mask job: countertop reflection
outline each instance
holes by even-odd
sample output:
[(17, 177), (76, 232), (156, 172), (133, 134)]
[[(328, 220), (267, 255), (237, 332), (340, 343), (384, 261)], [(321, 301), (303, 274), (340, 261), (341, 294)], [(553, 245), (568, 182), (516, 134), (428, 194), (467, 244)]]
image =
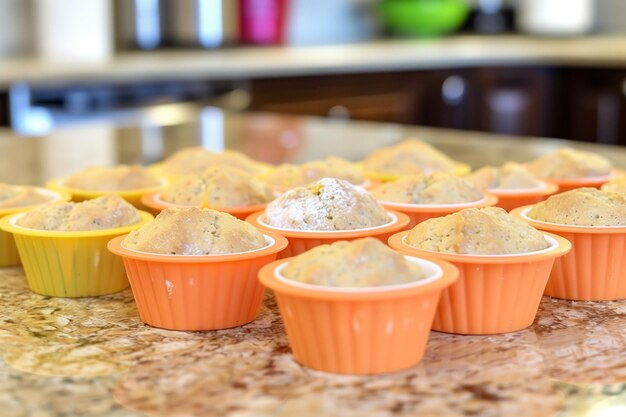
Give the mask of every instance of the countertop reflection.
[[(130, 290), (104, 297), (81, 299), (48, 298), (28, 291), (22, 268), (0, 268), (0, 414), (4, 417), (111, 416), (115, 417), (244, 416), (368, 416), (511, 417), (611, 417), (626, 416), (626, 302), (570, 302), (543, 297), (536, 322), (527, 330), (510, 334), (487, 336), (454, 336), (433, 331), (422, 364), (404, 372), (372, 377), (337, 376), (304, 369), (293, 360), (273, 296), (268, 293), (259, 319), (241, 328), (209, 332), (176, 332), (152, 328), (141, 323)], [(476, 167), (485, 164), (499, 164), (508, 159), (523, 161), (570, 142), (535, 138), (516, 138), (406, 126), (293, 117), (268, 114), (234, 114), (206, 107), (186, 116), (146, 120), (132, 126), (94, 125), (62, 129), (42, 138), (19, 138), (7, 132), (0, 132), (0, 182), (40, 184), (92, 164), (153, 163), (185, 146), (200, 144), (214, 150), (235, 148), (266, 162), (303, 161), (334, 154), (357, 161), (374, 149), (413, 136), (425, 139), (455, 158)], [(573, 144), (605, 155), (621, 168), (626, 167), (626, 149), (586, 144)]]

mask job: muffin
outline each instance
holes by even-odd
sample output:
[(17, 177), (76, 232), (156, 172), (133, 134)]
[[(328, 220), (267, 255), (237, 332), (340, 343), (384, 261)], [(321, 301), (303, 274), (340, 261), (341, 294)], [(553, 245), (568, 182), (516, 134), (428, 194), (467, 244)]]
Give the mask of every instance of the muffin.
[(361, 185), (366, 181), (360, 169), (351, 162), (341, 158), (331, 156), (321, 160), (307, 162), (301, 165), (287, 164), (283, 164), (270, 171), (264, 176), (263, 180), (270, 184), (286, 189), (298, 186), (305, 186), (313, 182), (327, 177), (342, 179), (356, 185)]
[[(0, 217), (14, 214), (33, 209), (39, 205), (54, 201), (67, 201), (72, 197), (68, 194), (39, 187), (5, 184), (0, 182)], [(0, 230), (0, 267), (20, 265), (21, 261), (19, 255), (14, 239), (11, 233)]]
[(32, 291), (40, 294), (59, 297), (83, 297), (96, 296), (114, 293), (127, 288), (129, 284), (121, 260), (106, 251), (106, 247), (109, 240), (138, 228), (152, 219), (150, 214), (136, 210), (132, 205), (116, 195), (110, 195), (77, 203), (51, 202), (28, 211), (0, 219), (0, 229), (13, 234), (18, 251), (22, 261), (28, 285)]
[(513, 217), (501, 208), (488, 207), (480, 209), (469, 208), (442, 218), (429, 219), (419, 224), (409, 231), (395, 234), (388, 240), (391, 247), (413, 256), (426, 256), (449, 261), (460, 269), (459, 280), (443, 292), (433, 323), (433, 330), (461, 334), (493, 334), (517, 331), (528, 327), (535, 318), (543, 292), (556, 258), (563, 256), (570, 250), (571, 244), (562, 237), (541, 232)]
[(549, 246), (545, 239), (543, 234), (524, 222), (511, 216), (503, 209), (496, 207), (470, 208), (444, 217), (430, 219), (414, 227), (409, 233), (406, 239), (406, 243), (412, 246), (426, 250), (448, 253), (483, 255), (497, 255), (525, 253), (544, 249)]
[(467, 181), (479, 189), (483, 190), (488, 189), (505, 189), (509, 190), (537, 188), (541, 185), (540, 181), (529, 171), (525, 165), (513, 161), (509, 161), (499, 167), (491, 166), (485, 166), (463, 178)]
[(150, 253), (178, 255), (211, 255), (246, 252), (266, 247), (267, 243), (262, 233), (249, 224), (237, 219), (229, 214), (209, 209), (197, 208), (168, 208), (161, 212), (154, 221), (137, 230), (131, 232), (123, 242), (124, 246), (129, 249)]
[(416, 265), (409, 262), (400, 254), (388, 248), (385, 244), (374, 238), (362, 238), (350, 242), (346, 241), (339, 241), (331, 244), (319, 246), (293, 258), (282, 271), (283, 277), (299, 282), (316, 285), (336, 287), (370, 287), (408, 283), (424, 279), (425, 273)]
[(454, 173), (457, 169), (457, 163), (453, 160), (427, 143), (416, 139), (408, 139), (391, 147), (378, 149), (367, 156), (363, 162), (363, 166), (366, 173), (375, 179), (379, 176), (386, 176), (394, 177), (402, 175), (423, 173), (428, 174), (432, 172), (443, 172)]
[(391, 182), (384, 183), (370, 192), (378, 199), (385, 208), (397, 210), (409, 216), (410, 221), (407, 228), (411, 228), (417, 224), (430, 218), (443, 216), (470, 207), (480, 207), (493, 206), (498, 202), (498, 198), (492, 195), (484, 194), (475, 187), (459, 177), (448, 173), (433, 173), (426, 175), (408, 175)]
[(366, 191), (344, 180), (331, 178), (324, 178), (305, 187), (298, 187), (288, 191), (268, 205), (265, 211), (264, 219), (267, 224), (276, 228), (316, 231), (329, 231), (361, 229), (384, 225), (390, 222), (390, 218), (385, 209)]
[(559, 190), (559, 186), (553, 182), (543, 181), (538, 179), (529, 171), (525, 165), (509, 161), (499, 167), (490, 166), (486, 166), (463, 178), (480, 189), (492, 194), (498, 198), (497, 206), (509, 211), (517, 207), (535, 203), (543, 200)]
[(601, 187), (602, 189), (603, 190), (622, 193), (626, 193), (626, 176), (622, 175), (612, 179)]
[(545, 290), (545, 294), (554, 297), (573, 300), (613, 300), (626, 299), (626, 195), (609, 191), (601, 191), (594, 188), (580, 188), (552, 196), (543, 202), (513, 210), (512, 214), (516, 215), (538, 229), (558, 234), (572, 242), (572, 250), (568, 255), (557, 261)]
[(67, 187), (83, 190), (112, 191), (131, 190), (150, 188), (161, 185), (161, 179), (139, 165), (119, 165), (111, 167), (88, 167), (66, 178), (63, 184)]
[(559, 148), (553, 152), (538, 158), (526, 164), (530, 172), (538, 178), (549, 179), (569, 179), (604, 176), (611, 174), (613, 167), (610, 161), (603, 157), (595, 153), (567, 148)]
[(243, 153), (231, 150), (225, 150), (218, 153), (210, 151), (202, 147), (189, 147), (181, 150), (172, 155), (156, 166), (158, 172), (162, 173), (169, 176), (182, 176), (192, 174), (200, 174), (211, 166), (222, 167), (226, 166), (240, 169), (251, 174), (258, 174), (263, 172), (267, 169), (267, 165), (256, 161), (250, 158)]
[(0, 209), (16, 209), (22, 207), (33, 206), (45, 203), (54, 200), (59, 195), (42, 192), (41, 188), (30, 186), (17, 186), (4, 183), (0, 183)]
[(485, 197), (480, 190), (460, 177), (447, 173), (432, 173), (425, 175), (420, 174), (404, 176), (396, 180), (382, 184), (371, 191), (372, 195), (379, 200), (398, 203), (413, 204), (427, 204), (432, 205), (465, 203), (478, 201)]
[(249, 224), (226, 213), (204, 208), (167, 208), (152, 222), (126, 236), (120, 236), (110, 241), (108, 247), (110, 251), (122, 257), (131, 285), (141, 319), (146, 323), (156, 327), (177, 330), (212, 330), (240, 326), (254, 320), (259, 314), (265, 289), (256, 278), (260, 268), (275, 259), (277, 254), (287, 246), (287, 240), (282, 236), (270, 233), (263, 234)]
[(46, 204), (27, 212), (16, 221), (17, 225), (31, 229), (53, 231), (90, 231), (119, 228), (135, 224), (141, 220), (139, 213), (134, 207), (123, 199), (115, 195), (110, 195), (78, 203), (70, 202), (58, 202)]
[(247, 206), (265, 204), (273, 200), (275, 196), (269, 186), (256, 179), (250, 174), (237, 168), (229, 167), (210, 167), (199, 176), (194, 174), (187, 176), (164, 189), (160, 194), (160, 199), (165, 202), (180, 205), (211, 208)]
[(452, 284), (457, 278), (457, 271), (449, 263), (399, 255), (376, 239), (366, 238), (323, 245), (297, 256), (272, 263), (262, 268), (259, 274), (260, 281), (274, 292), (295, 359), (304, 366), (328, 372), (347, 374), (372, 374), (402, 370), (419, 363), (426, 346), (435, 309), (442, 289)]

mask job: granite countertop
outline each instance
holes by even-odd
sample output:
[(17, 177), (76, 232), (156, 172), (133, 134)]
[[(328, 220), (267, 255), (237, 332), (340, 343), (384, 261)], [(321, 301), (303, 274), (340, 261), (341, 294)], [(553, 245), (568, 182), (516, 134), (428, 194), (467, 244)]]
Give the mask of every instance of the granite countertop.
[(545, 38), (520, 35), (490, 36), (466, 35), (432, 39), (412, 40), (381, 40), (356, 44), (323, 46), (238, 48), (214, 50), (139, 52), (122, 53), (105, 62), (90, 63), (68, 62), (48, 62), (30, 58), (5, 59), (0, 61), (0, 87), (17, 81), (38, 82), (128, 81), (169, 78), (174, 79), (196, 77), (206, 79), (244, 79), (275, 76), (384, 71), (486, 65), (520, 64), (622, 67), (626, 66), (626, 37), (616, 36), (565, 38)]
[[(174, 332), (149, 327), (141, 323), (130, 290), (99, 298), (69, 299), (44, 297), (28, 291), (22, 268), (0, 268), (0, 414), (4, 417), (87, 417), (308, 416), (567, 417), (613, 417), (626, 415), (626, 302), (571, 302), (544, 297), (536, 320), (530, 328), (516, 333), (487, 336), (459, 336), (432, 332), (424, 359), (418, 366), (403, 372), (369, 377), (340, 376), (304, 369), (293, 360), (273, 296), (267, 293), (259, 319), (241, 328), (206, 332)], [(202, 144), (213, 149), (224, 147), (239, 149), (269, 162), (302, 161), (330, 153), (356, 159), (375, 148), (393, 143), (409, 136), (419, 136), (474, 166), (510, 159), (525, 160), (564, 144), (595, 150), (610, 157), (621, 168), (626, 167), (626, 149), (535, 138), (509, 138), (484, 134), (361, 122), (347, 122), (263, 114), (250, 115), (228, 114), (212, 108), (203, 110), (184, 123), (138, 127), (91, 126), (61, 130), (45, 137), (25, 139), (0, 131), (0, 181), (36, 183), (94, 163), (151, 162), (184, 146)]]

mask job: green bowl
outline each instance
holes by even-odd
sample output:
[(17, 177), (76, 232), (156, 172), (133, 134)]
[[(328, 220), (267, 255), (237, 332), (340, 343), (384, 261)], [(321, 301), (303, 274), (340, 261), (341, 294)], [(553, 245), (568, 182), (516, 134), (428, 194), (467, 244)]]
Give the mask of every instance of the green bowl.
[(380, 6), (380, 14), (384, 25), (394, 33), (413, 36), (433, 36), (445, 34), (456, 30), (463, 24), (469, 13), (469, 7), (466, 0), (384, 0)]

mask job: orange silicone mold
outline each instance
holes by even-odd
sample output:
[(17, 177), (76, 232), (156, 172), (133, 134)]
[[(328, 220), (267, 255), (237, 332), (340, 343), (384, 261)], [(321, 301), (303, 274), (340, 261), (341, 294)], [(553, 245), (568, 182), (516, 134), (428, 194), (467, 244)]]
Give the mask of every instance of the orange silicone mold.
[(483, 199), (473, 202), (453, 204), (411, 204), (397, 203), (385, 201), (379, 201), (380, 204), (387, 209), (396, 210), (409, 216), (409, 224), (404, 228), (410, 229), (419, 223), (434, 217), (440, 217), (457, 212), (466, 208), (477, 208), (493, 206), (498, 203), (498, 197), (486, 193)]
[(554, 183), (546, 181), (540, 181), (540, 186), (536, 188), (522, 189), (487, 189), (487, 192), (498, 197), (498, 201), (496, 205), (508, 211), (521, 206), (536, 203), (544, 200), (559, 190), (559, 186)]
[(571, 300), (609, 300), (626, 299), (626, 226), (615, 227), (577, 226), (556, 224), (534, 220), (526, 215), (533, 206), (525, 206), (513, 210), (511, 214), (524, 220), (537, 229), (550, 232), (561, 236), (569, 240), (572, 244), (572, 251), (567, 255), (557, 260), (545, 290), (545, 294), (553, 297)]
[[(146, 206), (154, 215), (158, 215), (163, 210), (170, 207), (191, 207), (184, 205), (169, 203), (161, 199), (160, 192), (144, 194), (141, 199), (142, 204)], [(268, 203), (263, 204), (246, 206), (220, 207), (207, 207), (212, 209), (228, 213), (239, 219), (244, 220), (253, 213), (264, 210)]]
[(332, 243), (341, 240), (353, 240), (365, 237), (373, 237), (378, 239), (385, 243), (392, 234), (397, 232), (406, 228), (409, 222), (409, 217), (403, 213), (392, 210), (387, 210), (392, 220), (387, 224), (381, 226), (355, 230), (335, 231), (312, 231), (285, 229), (273, 227), (263, 221), (264, 212), (257, 212), (246, 218), (246, 221), (252, 224), (256, 227), (264, 232), (271, 232), (280, 234), (288, 239), (289, 245), (278, 255), (278, 259), (294, 256), (320, 245)]
[(616, 175), (615, 171), (608, 175), (594, 177), (572, 178), (550, 178), (546, 180), (558, 185), (558, 193), (571, 190), (576, 188), (585, 187), (590, 187), (599, 188), (605, 183), (612, 179)]
[(549, 249), (524, 254), (508, 255), (469, 255), (427, 251), (408, 245), (405, 241), (408, 231), (392, 235), (389, 241), (391, 247), (409, 255), (429, 257), (449, 261), (459, 269), (459, 280), (442, 293), (433, 324), (434, 330), (450, 333), (463, 334), (496, 334), (521, 330), (531, 325), (536, 315), (542, 295), (555, 259), (566, 254), (571, 246), (567, 240), (557, 235), (546, 234), (546, 238), (551, 244)]
[(229, 328), (243, 325), (252, 321), (259, 315), (265, 288), (258, 282), (257, 275), (260, 268), (276, 258), (276, 254), (287, 246), (287, 240), (279, 235), (266, 233), (267, 246), (261, 249), (241, 253), (199, 256), (186, 256), (145, 253), (125, 248), (122, 243), (125, 236), (121, 236), (110, 241), (108, 247), (110, 251), (122, 257), (141, 319), (147, 324), (157, 327), (174, 330), (209, 330)]
[(436, 306), (442, 290), (457, 280), (458, 270), (448, 263), (437, 260), (428, 260), (406, 257), (411, 261), (419, 264), (427, 273), (428, 278), (421, 282), (392, 286), (355, 289), (325, 287), (291, 282), (279, 274), (290, 259), (274, 262), (262, 268), (259, 275), (261, 283), (274, 291), (295, 359), (304, 366), (323, 371), (346, 374), (374, 374), (402, 370), (416, 365), (422, 358), (427, 342)]
[[(0, 267), (12, 266), (16, 266), (21, 264), (19, 255), (13, 235), (7, 231), (0, 230)], [(38, 192), (45, 194), (50, 196), (50, 201), (69, 201), (71, 197), (69, 194), (61, 192), (50, 190), (43, 188), (37, 188)], [(37, 205), (26, 206), (6, 208), (0, 208), (0, 217), (11, 215), (27, 211), (39, 206), (41, 204)]]

